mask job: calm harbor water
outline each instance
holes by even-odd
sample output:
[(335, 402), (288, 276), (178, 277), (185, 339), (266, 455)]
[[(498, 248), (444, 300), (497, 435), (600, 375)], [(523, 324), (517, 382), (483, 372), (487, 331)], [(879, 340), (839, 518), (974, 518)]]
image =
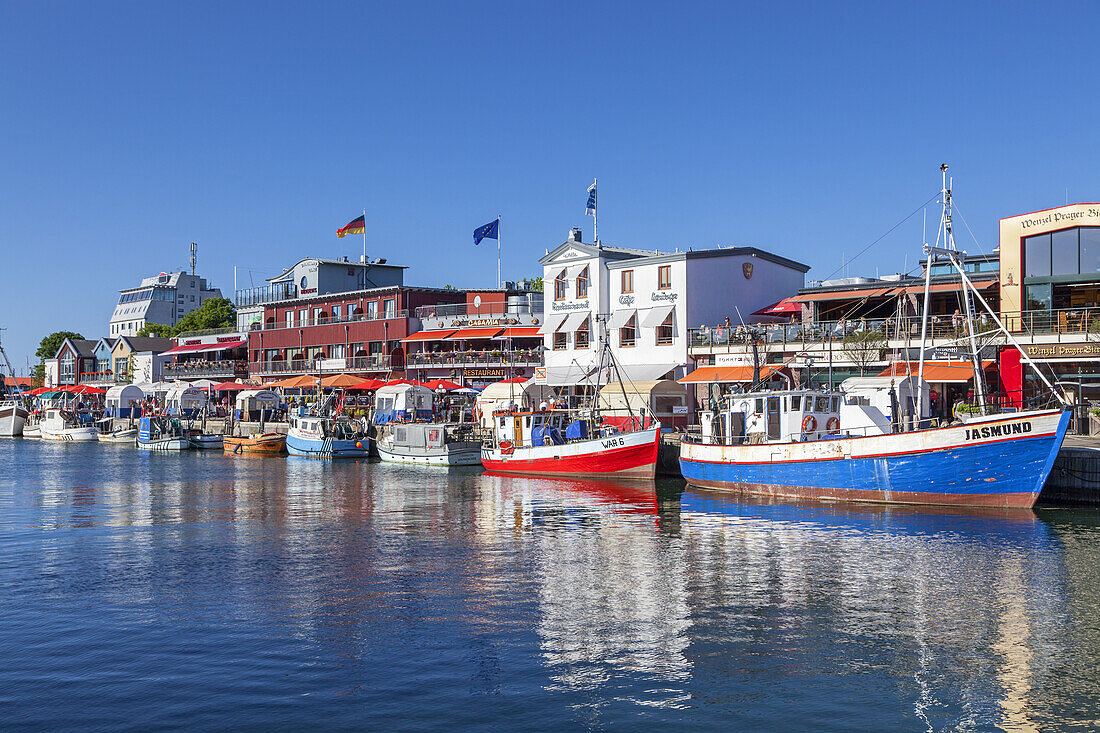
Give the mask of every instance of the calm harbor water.
[(8, 729), (349, 729), (383, 725), (397, 729), (632, 729), (652, 725), (722, 730), (1050, 730), (1100, 727), (1100, 513), (1076, 510), (971, 513), (741, 502), (663, 482), (658, 486), (522, 479), (371, 464), (199, 454), (156, 455), (126, 447), (0, 441), (0, 709)]

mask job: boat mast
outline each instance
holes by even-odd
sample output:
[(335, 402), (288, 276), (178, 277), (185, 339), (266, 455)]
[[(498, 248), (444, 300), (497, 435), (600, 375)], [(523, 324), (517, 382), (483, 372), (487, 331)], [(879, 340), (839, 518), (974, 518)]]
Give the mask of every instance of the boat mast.
[[(0, 345), (0, 356), (2, 356), (5, 364), (12, 379), (12, 385), (11, 389), (14, 390), (18, 388), (17, 379), (14, 370), (1, 344)], [(0, 328), (0, 333), (5, 330), (8, 330), (5, 328)]]

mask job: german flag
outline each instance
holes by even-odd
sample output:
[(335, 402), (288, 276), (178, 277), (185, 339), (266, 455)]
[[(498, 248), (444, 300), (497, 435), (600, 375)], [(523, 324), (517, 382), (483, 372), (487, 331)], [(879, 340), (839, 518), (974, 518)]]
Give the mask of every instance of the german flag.
[(337, 230), (337, 234), (338, 238), (342, 238), (348, 234), (365, 234), (365, 215), (361, 215), (347, 224), (347, 225)]

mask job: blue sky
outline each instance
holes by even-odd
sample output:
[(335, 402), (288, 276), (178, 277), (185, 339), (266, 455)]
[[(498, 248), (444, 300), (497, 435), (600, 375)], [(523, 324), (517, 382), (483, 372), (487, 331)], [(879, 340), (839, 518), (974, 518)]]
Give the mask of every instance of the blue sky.
[[(985, 250), (994, 248), (998, 218), (1074, 201), (1098, 201), (1096, 8), (1085, 4), (555, 3), (126, 3), (0, 2), (0, 242), (6, 276), (0, 294), (4, 346), (21, 369), (43, 335), (63, 328), (103, 336), (119, 288), (135, 286), (142, 276), (186, 266), (190, 241), (199, 243), (199, 270), (229, 295), (236, 265), (242, 287), (306, 256), (358, 255), (360, 238), (337, 239), (334, 231), (367, 207), (368, 254), (406, 265), (409, 284), (490, 287), (495, 281), (495, 243), (473, 248), (470, 231), (501, 213), (505, 279), (540, 274), (536, 259), (578, 225), (591, 237), (591, 219), (583, 215), (587, 185), (600, 176), (600, 237), (609, 244), (646, 248), (755, 245), (812, 265), (809, 278), (825, 277), (937, 191), (939, 163), (951, 163), (957, 204)], [(899, 271), (918, 256), (921, 234), (920, 214), (849, 266), (849, 274)], [(960, 247), (979, 250), (959, 226)]]

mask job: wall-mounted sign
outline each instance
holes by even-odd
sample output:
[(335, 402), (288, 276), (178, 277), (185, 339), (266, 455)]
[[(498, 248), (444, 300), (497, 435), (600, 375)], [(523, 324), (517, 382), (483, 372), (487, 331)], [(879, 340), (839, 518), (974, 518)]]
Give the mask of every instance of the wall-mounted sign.
[(661, 291), (651, 293), (651, 301), (657, 302), (659, 301), (674, 302), (678, 297), (677, 293)]
[(750, 262), (742, 263), (742, 269), (743, 275), (746, 280), (751, 279), (753, 272), (754, 264)]
[(554, 301), (552, 305), (552, 310), (557, 311), (589, 310), (589, 305), (588, 301), (570, 303)]
[(469, 326), (490, 326), (507, 324), (508, 320), (504, 318), (487, 318), (483, 319), (473, 319), (469, 321)]
[(618, 302), (622, 305), (626, 306), (630, 306), (634, 304), (635, 300), (634, 296), (625, 294), (620, 296), (619, 297)]
[(301, 288), (299, 292), (303, 295), (313, 294), (317, 292), (317, 288)]
[(481, 379), (488, 378), (503, 379), (507, 371), (503, 368), (466, 368), (463, 373), (465, 378), (470, 379)]
[(1045, 360), (1070, 360), (1079, 359), (1100, 360), (1100, 343), (1082, 342), (1066, 343), (1024, 346), (1024, 353), (1032, 359)]
[(537, 382), (545, 382), (547, 377), (547, 372), (546, 367), (535, 367), (534, 372), (534, 377)]

